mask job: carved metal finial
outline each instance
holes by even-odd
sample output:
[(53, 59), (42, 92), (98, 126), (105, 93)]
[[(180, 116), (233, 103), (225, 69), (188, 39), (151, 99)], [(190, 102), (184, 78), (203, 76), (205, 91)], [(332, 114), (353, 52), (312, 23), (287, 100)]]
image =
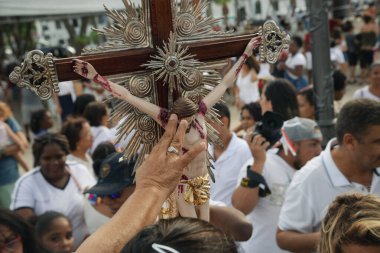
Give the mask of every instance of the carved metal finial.
[(270, 20), (265, 22), (263, 26), (259, 29), (259, 33), (262, 38), (262, 44), (259, 49), (260, 59), (263, 63), (265, 61), (269, 63), (276, 63), (280, 55), (283, 50), (287, 50), (289, 48), (290, 40), (290, 36), (285, 32), (280, 30), (280, 29), (274, 21)]
[(9, 77), (10, 81), (18, 85), (19, 87), (23, 88), (25, 87), (31, 90), (42, 99), (45, 100), (51, 98), (54, 92), (59, 92), (58, 81), (54, 65), (53, 59), (53, 55), (49, 52), (46, 56), (41, 50), (34, 50), (28, 53), (24, 61), (21, 65), (14, 68)]

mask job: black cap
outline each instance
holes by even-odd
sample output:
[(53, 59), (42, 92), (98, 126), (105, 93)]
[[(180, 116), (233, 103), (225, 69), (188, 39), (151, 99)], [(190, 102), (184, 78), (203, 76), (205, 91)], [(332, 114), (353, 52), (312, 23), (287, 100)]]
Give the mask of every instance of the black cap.
[(128, 164), (128, 160), (124, 158), (123, 153), (112, 153), (106, 157), (100, 166), (99, 174), (99, 178), (97, 184), (84, 192), (89, 193), (100, 195), (107, 195), (119, 192), (126, 187), (133, 185), (134, 181), (134, 176), (133, 172), (135, 164), (135, 161), (130, 161)]

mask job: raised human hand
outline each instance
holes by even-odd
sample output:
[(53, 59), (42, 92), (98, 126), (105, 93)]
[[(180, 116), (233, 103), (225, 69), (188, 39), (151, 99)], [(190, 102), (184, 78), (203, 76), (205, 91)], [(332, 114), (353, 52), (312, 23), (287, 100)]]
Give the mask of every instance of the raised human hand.
[(181, 156), (175, 152), (168, 152), (168, 148), (173, 148), (179, 152), (182, 148), (188, 124), (185, 120), (182, 119), (177, 129), (177, 124), (178, 120), (176, 115), (171, 115), (164, 134), (155, 146), (150, 154), (143, 163), (136, 171), (136, 190), (143, 189), (143, 188), (148, 189), (158, 190), (158, 192), (162, 193), (162, 197), (166, 199), (174, 190), (183, 174), (184, 168), (200, 153), (206, 149), (206, 145), (203, 141)]
[(252, 140), (251, 141), (251, 136), (253, 135), (248, 135), (247, 140), (248, 144), (252, 154), (255, 163), (263, 165), (266, 159), (266, 152), (270, 144), (263, 136), (259, 135), (254, 136)]
[(89, 63), (78, 59), (74, 59), (73, 61), (74, 65), (73, 67), (73, 71), (78, 74), (85, 78), (93, 80), (94, 78), (97, 74), (97, 72), (93, 66)]
[(244, 54), (245, 54), (249, 57), (253, 54), (253, 50), (260, 46), (262, 43), (262, 38), (259, 36), (255, 36), (257, 37), (252, 38), (249, 43), (248, 43), (244, 52)]

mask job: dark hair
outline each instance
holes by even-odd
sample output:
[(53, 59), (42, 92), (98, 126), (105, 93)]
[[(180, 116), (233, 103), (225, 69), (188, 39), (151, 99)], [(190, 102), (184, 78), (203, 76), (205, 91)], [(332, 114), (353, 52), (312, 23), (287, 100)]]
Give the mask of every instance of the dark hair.
[(48, 211), (40, 215), (36, 218), (35, 227), (35, 231), (37, 238), (40, 238), (50, 230), (53, 221), (59, 218), (63, 218), (65, 219), (71, 224), (70, 220), (63, 214), (58, 212), (52, 211)]
[(246, 104), (242, 107), (241, 111), (246, 110), (250, 113), (251, 116), (256, 122), (261, 120), (262, 116), (261, 107), (259, 102), (252, 102), (248, 104)]
[(346, 76), (343, 72), (339, 70), (335, 70), (333, 73), (334, 91), (337, 91), (344, 90), (346, 86)]
[(34, 234), (33, 228), (25, 219), (9, 210), (8, 209), (0, 208), (0, 224), (1, 224), (7, 227), (14, 233), (21, 237), (22, 241), (23, 248), (23, 252), (32, 253), (36, 253), (40, 252), (38, 248), (37, 247), (37, 241)]
[(151, 246), (155, 243), (164, 246), (170, 247), (182, 253), (194, 253), (192, 252), (203, 253), (215, 252), (222, 253), (236, 253), (238, 252), (234, 241), (220, 230), (216, 228), (208, 222), (198, 219), (177, 217), (179, 218), (164, 220), (159, 220), (156, 224), (146, 227), (140, 232), (124, 246), (120, 253), (148, 253), (155, 252)]
[(32, 113), (31, 117), (30, 124), (31, 129), (34, 134), (38, 134), (40, 132), (41, 128), (41, 123), (42, 121), (45, 117), (47, 113), (48, 112), (44, 109), (43, 109), (36, 111)]
[(193, 101), (188, 98), (183, 97), (179, 97), (174, 103), (171, 112), (171, 114), (175, 114), (177, 115), (179, 119), (181, 119), (192, 116), (196, 114), (198, 110), (198, 105), (196, 105)]
[(301, 48), (303, 44), (303, 41), (301, 37), (297, 36), (293, 36), (292, 38), (292, 42), (293, 40), (296, 44), (298, 48)]
[(40, 163), (40, 159), (43, 151), (45, 147), (46, 146), (50, 144), (55, 144), (59, 146), (65, 153), (66, 155), (70, 153), (69, 148), (69, 144), (67, 139), (64, 135), (56, 133), (46, 133), (46, 134), (40, 137), (36, 138), (32, 148), (34, 159), (34, 166), (38, 166)]
[(108, 141), (104, 141), (104, 142), (99, 143), (92, 154), (93, 164), (93, 168), (96, 176), (99, 177), (99, 174), (100, 166), (104, 159), (109, 155), (116, 152), (116, 149), (113, 143)]
[(265, 85), (265, 95), (267, 99), (272, 102), (273, 112), (280, 114), (284, 121), (288, 120), (295, 117), (299, 115), (297, 98), (296, 95), (297, 93), (295, 87), (288, 81), (282, 78), (271, 81)]
[(229, 127), (231, 122), (230, 122), (231, 120), (230, 111), (228, 107), (223, 103), (219, 102), (220, 103), (216, 103), (213, 107), (216, 111), (220, 118), (223, 117), (227, 117), (228, 121), (228, 126), (226, 127)]
[(366, 99), (356, 99), (345, 104), (339, 113), (336, 126), (337, 138), (339, 144), (342, 144), (344, 135), (348, 133), (352, 135), (357, 139), (360, 139), (367, 131), (370, 126), (376, 125), (380, 125), (380, 102), (372, 100)]
[(80, 135), (83, 128), (83, 125), (88, 122), (85, 118), (81, 117), (69, 117), (63, 125), (61, 131), (62, 134), (65, 135), (69, 143), (69, 147), (71, 151), (72, 151), (76, 150), (77, 146), (77, 144), (80, 140)]
[(94, 101), (95, 102), (90, 102), (86, 107), (84, 111), (83, 115), (89, 122), (91, 127), (92, 126), (100, 126), (103, 116), (107, 115), (107, 110), (106, 105), (100, 102)]
[(366, 14), (362, 16), (362, 18), (365, 24), (366, 23), (367, 24), (371, 22), (372, 21), (372, 17), (369, 15)]
[(258, 61), (253, 57), (251, 56), (252, 57), (248, 57), (245, 63), (251, 71), (251, 69), (254, 69), (258, 74), (260, 71), (260, 65)]
[(298, 92), (298, 95), (300, 95), (306, 98), (306, 99), (310, 105), (315, 106), (316, 98), (312, 86), (308, 86), (302, 89)]
[(342, 37), (342, 31), (340, 27), (335, 27), (332, 32), (331, 35), (332, 39), (336, 40), (337, 39), (341, 39)]
[(87, 105), (91, 102), (97, 101), (94, 95), (90, 94), (82, 94), (77, 97), (75, 102), (74, 103), (73, 115), (76, 116), (83, 116), (83, 114)]

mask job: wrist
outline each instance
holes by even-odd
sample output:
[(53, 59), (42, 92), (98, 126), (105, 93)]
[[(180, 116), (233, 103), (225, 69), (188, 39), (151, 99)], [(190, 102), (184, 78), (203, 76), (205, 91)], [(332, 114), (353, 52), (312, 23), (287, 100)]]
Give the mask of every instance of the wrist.
[(167, 197), (170, 193), (165, 189), (160, 188), (153, 186), (138, 186), (136, 183), (136, 187), (134, 192), (137, 194), (142, 194), (140, 195), (145, 196), (144, 199), (148, 196), (153, 197), (151, 198), (155, 200), (155, 202), (159, 202), (162, 201), (162, 204), (167, 198)]
[(253, 161), (255, 162), (251, 165), (253, 166), (250, 166), (250, 170), (254, 171), (255, 172), (262, 173), (264, 165), (264, 161)]

